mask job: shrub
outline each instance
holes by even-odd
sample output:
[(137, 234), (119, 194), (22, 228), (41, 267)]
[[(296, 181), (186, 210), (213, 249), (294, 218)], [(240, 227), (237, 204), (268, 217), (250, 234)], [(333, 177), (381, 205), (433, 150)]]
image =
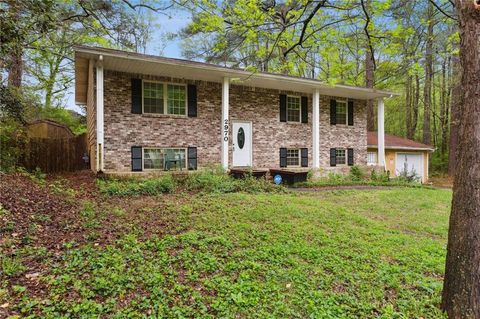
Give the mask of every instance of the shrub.
[(397, 174), (397, 176), (396, 180), (398, 181), (410, 183), (417, 182), (421, 181), (420, 180), (420, 176), (417, 174), (415, 170), (408, 171), (408, 169), (406, 165), (405, 165), (404, 169)]
[(383, 172), (385, 171), (377, 172), (377, 171), (373, 169), (371, 172), (371, 178), (370, 176), (371, 181), (376, 182), (385, 183), (383, 182), (388, 182), (390, 181), (389, 172)]
[(170, 193), (175, 187), (175, 183), (171, 174), (159, 177), (141, 180), (129, 179), (125, 179), (121, 180), (117, 179), (98, 179), (97, 184), (101, 193), (112, 196), (124, 196), (147, 195), (156, 195), (162, 193)]
[(111, 196), (157, 195), (163, 193), (168, 193), (172, 191), (176, 188), (182, 188), (189, 191), (199, 191), (209, 193), (219, 193), (242, 192), (256, 193), (261, 192), (273, 192), (285, 190), (282, 186), (278, 186), (265, 179), (258, 179), (249, 174), (242, 179), (235, 179), (229, 175), (221, 167), (215, 166), (184, 175), (176, 176), (170, 174), (159, 177), (140, 180), (138, 179), (101, 179), (97, 180), (98, 187), (101, 193)]
[(327, 182), (334, 185), (339, 184), (343, 184), (347, 180), (346, 176), (342, 174), (336, 173), (330, 172), (332, 173), (329, 173), (326, 179), (326, 183)]
[(273, 184), (272, 182), (264, 178), (256, 178), (250, 175), (251, 176), (245, 176), (245, 178), (236, 180), (236, 191), (246, 192), (250, 193), (271, 192), (283, 191), (285, 187)]
[(184, 181), (184, 187), (188, 190), (195, 190), (209, 192), (225, 193), (232, 192), (236, 190), (235, 180), (228, 175), (221, 167), (214, 166), (189, 174), (187, 178)]
[(349, 177), (352, 181), (360, 181), (364, 179), (364, 175), (363, 170), (357, 165), (355, 165), (350, 168), (350, 172)]

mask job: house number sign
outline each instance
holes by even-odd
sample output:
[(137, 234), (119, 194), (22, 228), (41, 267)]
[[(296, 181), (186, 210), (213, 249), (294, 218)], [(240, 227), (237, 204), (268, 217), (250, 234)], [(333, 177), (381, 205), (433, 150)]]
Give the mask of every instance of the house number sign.
[(226, 142), (228, 142), (229, 138), (229, 120), (227, 119), (224, 120), (223, 133), (223, 140)]

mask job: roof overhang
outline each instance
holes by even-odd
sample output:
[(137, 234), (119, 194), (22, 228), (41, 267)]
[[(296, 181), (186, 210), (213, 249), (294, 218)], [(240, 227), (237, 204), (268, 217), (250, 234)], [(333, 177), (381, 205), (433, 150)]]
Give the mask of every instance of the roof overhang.
[(392, 97), (397, 94), (391, 92), (373, 89), (343, 85), (331, 85), (317, 80), (269, 73), (256, 73), (240, 69), (224, 67), (205, 63), (135, 53), (103, 48), (84, 46), (75, 46), (75, 64), (84, 64), (85, 60), (92, 60), (97, 61), (102, 56), (103, 69), (136, 74), (142, 74), (216, 82), (221, 83), (225, 77), (231, 78), (231, 84), (238, 84), (247, 86), (299, 92), (311, 94), (318, 89), (321, 95), (359, 99), (372, 99)]
[[(385, 146), (385, 149), (394, 150), (413, 151), (427, 151), (432, 152), (436, 149), (432, 148), (427, 148), (415, 147), (397, 146)], [(367, 148), (373, 148), (377, 149), (378, 147), (378, 145), (367, 145)]]

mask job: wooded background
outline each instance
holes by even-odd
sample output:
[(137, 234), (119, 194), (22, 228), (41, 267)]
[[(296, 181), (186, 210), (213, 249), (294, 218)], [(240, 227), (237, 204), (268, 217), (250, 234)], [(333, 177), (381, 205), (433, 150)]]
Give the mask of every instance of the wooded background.
[[(460, 78), (458, 51), (459, 39), (455, 11), (451, 1), (410, 0), (392, 1), (307, 1), (219, 1), (207, 0), (173, 1), (70, 1), (28, 0), (24, 1), (0, 0), (0, 37), (2, 42), (0, 58), (2, 91), (2, 101), (17, 101), (17, 106), (8, 109), (26, 121), (35, 118), (49, 118), (66, 124), (76, 133), (85, 132), (85, 123), (66, 109), (67, 95), (73, 84), (73, 44), (88, 44), (144, 52), (154, 44), (153, 32), (166, 20), (180, 13), (191, 17), (190, 25), (174, 34), (168, 34), (162, 41), (180, 41), (182, 57), (228, 66), (245, 68), (254, 72), (262, 71), (283, 73), (319, 79), (332, 84), (347, 84), (392, 90), (401, 95), (386, 101), (385, 127), (387, 132), (433, 145), (437, 150), (431, 159), (431, 173), (444, 173), (448, 170), (450, 150), (456, 146), (456, 106), (460, 98), (458, 82)], [(371, 100), (368, 104), (368, 128), (375, 131), (375, 102)], [(450, 157), (451, 168), (455, 157)]]

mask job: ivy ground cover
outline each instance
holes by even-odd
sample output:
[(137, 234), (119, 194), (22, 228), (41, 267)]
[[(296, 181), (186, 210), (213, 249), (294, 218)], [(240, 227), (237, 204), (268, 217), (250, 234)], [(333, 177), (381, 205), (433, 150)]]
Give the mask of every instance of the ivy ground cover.
[(364, 190), (340, 190), (313, 192), (260, 193), (256, 194), (236, 193), (221, 194), (197, 193), (166, 194), (153, 196), (109, 197), (95, 192), (95, 183), (77, 178), (50, 180), (41, 185), (21, 177), (3, 176), (1, 186), (1, 232), (0, 317), (89, 318), (344, 318), (443, 318), (438, 307), (441, 295), (451, 191), (419, 188), (400, 188)]

